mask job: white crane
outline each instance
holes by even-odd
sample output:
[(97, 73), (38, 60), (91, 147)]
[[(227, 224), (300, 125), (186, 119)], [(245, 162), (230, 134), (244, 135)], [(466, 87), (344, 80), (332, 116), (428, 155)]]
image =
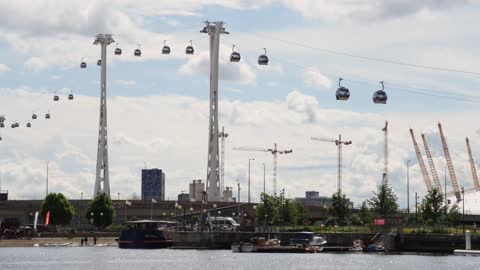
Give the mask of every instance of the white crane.
[(230, 135), (224, 131), (224, 127), (222, 125), (222, 130), (219, 134), (219, 136), (221, 139), (221, 150), (220, 173), (220, 196), (223, 202), (224, 198), (223, 197), (224, 187), (225, 181), (224, 183), (225, 167), (225, 139)]
[(311, 137), (312, 140), (314, 140), (326, 142), (332, 142), (336, 144), (338, 148), (338, 172), (337, 189), (340, 194), (342, 190), (342, 145), (349, 145), (353, 143), (350, 141), (342, 141), (340, 133), (338, 140), (336, 139), (332, 139), (316, 137)]
[(277, 145), (278, 144), (274, 143), (274, 148), (272, 149), (255, 148), (249, 147), (236, 147), (232, 149), (235, 150), (249, 151), (266, 152), (270, 152), (273, 156), (273, 192), (275, 196), (276, 194), (276, 190), (277, 182), (276, 184), (277, 170), (277, 158), (278, 154), (289, 154), (293, 152), (293, 150), (292, 149), (286, 150), (279, 150), (277, 149)]

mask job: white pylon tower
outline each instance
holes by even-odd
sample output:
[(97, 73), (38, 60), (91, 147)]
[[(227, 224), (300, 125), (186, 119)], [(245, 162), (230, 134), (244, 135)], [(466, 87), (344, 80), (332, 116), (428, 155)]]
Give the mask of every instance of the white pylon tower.
[(438, 125), (440, 136), (442, 143), (447, 164), (447, 166), (452, 184), (453, 190), (457, 201), (461, 201), (462, 199), (461, 192), (456, 176), (451, 158), (446, 140), (443, 131), (441, 123), (439, 121)]
[(210, 106), (208, 138), (208, 153), (207, 176), (207, 195), (208, 201), (220, 201), (220, 188), (219, 165), (219, 139), (218, 116), (218, 96), (219, 56), (220, 34), (229, 34), (225, 30), (223, 21), (213, 22), (205, 21), (206, 26), (201, 32), (209, 35), (210, 39)]
[(224, 128), (222, 125), (222, 130), (220, 134), (219, 132), (219, 136), (221, 139), (221, 167), (220, 165), (221, 170), (220, 179), (220, 186), (221, 198), (223, 202), (224, 200), (223, 193), (225, 189), (224, 190), (225, 179), (224, 181), (225, 169), (225, 140), (228, 136), (228, 132), (227, 134), (224, 130)]
[(111, 34), (98, 34), (94, 42), (94, 45), (101, 44), (101, 82), (100, 87), (101, 91), (100, 96), (100, 106), (99, 127), (99, 131), (97, 155), (96, 178), (94, 192), (94, 197), (103, 193), (110, 197), (109, 171), (108, 158), (107, 128), (106, 81), (106, 67), (107, 63), (106, 54), (108, 45), (114, 42)]
[(385, 121), (385, 127), (381, 129), (384, 133), (384, 173), (383, 177), (382, 184), (388, 183), (388, 121)]

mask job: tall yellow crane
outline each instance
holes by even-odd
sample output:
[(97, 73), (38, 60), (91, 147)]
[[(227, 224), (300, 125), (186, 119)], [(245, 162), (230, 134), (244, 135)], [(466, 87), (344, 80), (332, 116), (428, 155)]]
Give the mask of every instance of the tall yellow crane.
[(448, 147), (443, 131), (441, 123), (439, 121), (438, 125), (441, 139), (447, 164), (447, 166), (449, 174), (452, 184), (454, 193), (457, 200), (457, 201), (461, 201), (462, 198), (459, 186), (454, 169), (453, 165), (448, 148)]
[(474, 184), (475, 191), (480, 191), (480, 186), (478, 178), (474, 161), (468, 137), (467, 136), (466, 141), (469, 158), (471, 169), (473, 182)]
[(427, 143), (425, 135), (422, 133), (421, 135), (425, 150), (427, 158), (431, 172), (434, 183), (439, 192), (442, 193), (442, 189), (440, 181), (436, 170), (435, 165), (433, 161), (432, 156)]
[(429, 175), (427, 170), (421, 153), (417, 142), (414, 135), (413, 130), (414, 129), (410, 129), (410, 132), (414, 146), (415, 150), (419, 163), (422, 174), (428, 191), (432, 190), (432, 186)]

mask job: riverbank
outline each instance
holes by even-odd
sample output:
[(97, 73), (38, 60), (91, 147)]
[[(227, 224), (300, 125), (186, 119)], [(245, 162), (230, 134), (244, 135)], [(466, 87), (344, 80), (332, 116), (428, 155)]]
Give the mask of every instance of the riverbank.
[[(40, 246), (50, 245), (67, 244), (65, 243), (72, 244), (76, 244), (81, 245), (81, 237), (67, 238), (62, 237), (48, 238), (41, 238), (21, 239), (0, 239), (0, 247), (33, 247), (36, 243)], [(111, 237), (99, 238), (97, 236), (97, 244), (104, 245), (117, 245), (117, 242), (115, 241), (115, 237)], [(89, 236), (88, 241), (88, 245), (93, 244), (93, 238)]]

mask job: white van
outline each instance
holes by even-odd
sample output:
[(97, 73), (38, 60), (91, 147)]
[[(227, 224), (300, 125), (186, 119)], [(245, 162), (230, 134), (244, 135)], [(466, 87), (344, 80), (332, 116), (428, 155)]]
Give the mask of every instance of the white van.
[(215, 217), (209, 216), (206, 221), (210, 228), (210, 230), (225, 231), (238, 231), (240, 226), (233, 218), (229, 217), (213, 216)]

